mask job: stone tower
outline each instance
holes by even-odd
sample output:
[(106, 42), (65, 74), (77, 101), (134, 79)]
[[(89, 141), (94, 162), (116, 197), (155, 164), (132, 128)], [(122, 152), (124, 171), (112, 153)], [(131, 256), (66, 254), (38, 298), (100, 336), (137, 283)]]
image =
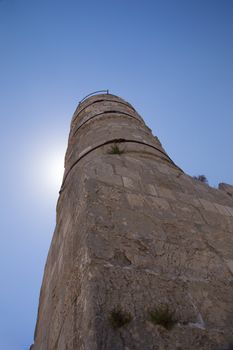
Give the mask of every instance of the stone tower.
[(233, 187), (222, 183), (217, 190), (185, 174), (168, 156), (157, 137), (153, 136), (141, 117), (129, 103), (114, 95), (106, 93), (89, 97), (80, 103), (73, 116), (65, 160), (65, 172), (57, 206), (57, 223), (46, 263), (40, 298), (33, 350), (203, 350), (215, 350), (232, 349), (233, 335)]

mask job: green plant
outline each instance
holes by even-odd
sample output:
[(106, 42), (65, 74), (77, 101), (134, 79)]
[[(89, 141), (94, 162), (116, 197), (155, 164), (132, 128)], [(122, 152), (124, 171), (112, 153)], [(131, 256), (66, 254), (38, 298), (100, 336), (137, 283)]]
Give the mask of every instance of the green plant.
[(169, 330), (170, 329), (174, 326), (177, 321), (175, 320), (173, 311), (169, 310), (169, 307), (166, 305), (164, 305), (157, 308), (155, 308), (149, 312), (150, 320), (153, 323), (157, 325), (160, 325)]
[(120, 154), (124, 153), (124, 150), (121, 150), (117, 144), (115, 144), (111, 146), (111, 148), (108, 153), (111, 154)]
[(116, 329), (121, 327), (129, 323), (132, 319), (132, 318), (131, 314), (124, 311), (119, 307), (118, 308), (114, 308), (110, 313), (109, 320), (112, 326), (112, 327)]
[(199, 175), (197, 176), (193, 176), (194, 179), (204, 183), (208, 184), (208, 181), (205, 175)]

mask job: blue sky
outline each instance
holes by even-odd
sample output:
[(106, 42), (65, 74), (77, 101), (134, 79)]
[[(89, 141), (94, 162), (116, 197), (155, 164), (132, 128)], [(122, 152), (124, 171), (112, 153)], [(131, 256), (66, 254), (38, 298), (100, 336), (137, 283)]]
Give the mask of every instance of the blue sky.
[(40, 286), (46, 257), (55, 224), (55, 209), (60, 183), (59, 176), (66, 147), (71, 117), (79, 100), (90, 92), (101, 89), (107, 89), (132, 103), (159, 138), (170, 156), (182, 169), (191, 175), (205, 174), (214, 187), (220, 182), (233, 183), (233, 166), (232, 161), (233, 139), (233, 2), (229, 0), (105, 0), (91, 1), (67, 0), (0, 0), (0, 110), (1, 190), (0, 275), (0, 349), (7, 350), (28, 349), (33, 339)]

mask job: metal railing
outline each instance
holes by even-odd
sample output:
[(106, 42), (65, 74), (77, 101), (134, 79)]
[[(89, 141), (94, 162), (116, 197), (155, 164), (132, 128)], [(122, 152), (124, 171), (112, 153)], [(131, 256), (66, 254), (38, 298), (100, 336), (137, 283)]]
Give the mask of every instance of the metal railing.
[(79, 105), (85, 100), (89, 97), (93, 95), (100, 94), (100, 93), (104, 93), (109, 94), (109, 90), (99, 90), (94, 92), (93, 92), (85, 96), (79, 103)]

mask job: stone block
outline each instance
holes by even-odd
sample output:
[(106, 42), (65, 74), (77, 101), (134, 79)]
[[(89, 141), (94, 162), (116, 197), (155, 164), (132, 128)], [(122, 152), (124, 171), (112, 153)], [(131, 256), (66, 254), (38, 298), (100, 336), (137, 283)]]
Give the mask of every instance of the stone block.
[(233, 208), (228, 206), (225, 206), (225, 207), (231, 215), (232, 217), (233, 215)]
[(140, 188), (139, 185), (140, 184), (131, 178), (125, 177), (124, 176), (122, 177), (123, 181), (124, 187), (128, 189), (137, 190), (137, 192)]
[(154, 197), (152, 197), (151, 200), (152, 204), (156, 207), (155, 208), (162, 210), (169, 210), (171, 209), (167, 200), (162, 198)]
[(141, 179), (140, 178), (140, 176), (139, 171), (133, 171), (128, 168), (129, 167), (124, 167), (116, 165), (115, 168), (115, 173), (118, 175), (126, 177), (137, 180)]
[(170, 199), (175, 200), (175, 197), (171, 190), (165, 187), (162, 187), (158, 186), (157, 188), (159, 197), (167, 198)]
[(123, 186), (122, 177), (118, 175), (113, 175), (109, 176), (105, 175), (103, 175), (99, 177), (99, 181), (101, 181), (110, 185), (117, 186)]
[(205, 210), (210, 211), (217, 213), (219, 212), (214, 203), (211, 202), (207, 200), (200, 198), (199, 199), (199, 200), (203, 206)]
[(129, 203), (132, 209), (133, 208), (143, 208), (144, 201), (144, 197), (142, 195), (134, 194), (131, 193), (126, 195)]
[(146, 184), (145, 186), (144, 184), (144, 189), (145, 193), (153, 196), (158, 196), (158, 194), (157, 190), (156, 190), (154, 185), (152, 184)]
[(230, 213), (225, 206), (217, 204), (216, 202), (215, 204), (214, 204), (218, 211), (221, 215), (230, 216), (232, 215)]
[(233, 260), (229, 260), (227, 261), (226, 262), (229, 269), (233, 276)]

